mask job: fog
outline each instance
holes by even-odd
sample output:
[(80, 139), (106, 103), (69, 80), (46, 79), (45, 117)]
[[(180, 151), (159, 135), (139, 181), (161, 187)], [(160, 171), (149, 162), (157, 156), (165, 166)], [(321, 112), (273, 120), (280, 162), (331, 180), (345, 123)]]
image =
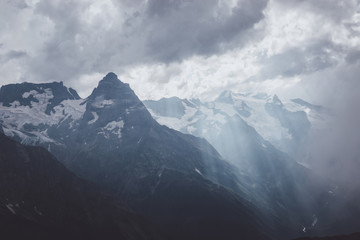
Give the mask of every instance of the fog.
[(321, 130), (314, 131), (310, 134), (305, 151), (309, 154), (308, 163), (314, 170), (322, 175), (335, 181), (338, 181), (351, 190), (360, 191), (360, 130), (359, 126), (360, 120), (360, 82), (358, 76), (360, 76), (360, 64), (358, 63), (345, 67), (338, 72), (331, 71), (327, 76), (324, 88), (318, 86), (317, 90), (319, 98), (328, 109), (330, 113), (326, 122)]

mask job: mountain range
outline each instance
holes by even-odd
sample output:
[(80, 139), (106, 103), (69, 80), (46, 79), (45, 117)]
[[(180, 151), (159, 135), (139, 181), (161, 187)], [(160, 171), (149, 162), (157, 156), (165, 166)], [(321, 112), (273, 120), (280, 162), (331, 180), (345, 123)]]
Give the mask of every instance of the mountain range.
[[(231, 91), (224, 91), (213, 101), (208, 101), (204, 102), (198, 99), (180, 99), (176, 97), (168, 98), (163, 98), (157, 101), (151, 100), (145, 100), (144, 103), (154, 118), (161, 124), (165, 125), (182, 132), (205, 138), (216, 147), (219, 152), (232, 160), (232, 153), (217, 143), (221, 137), (222, 132), (229, 120), (238, 118), (246, 128), (252, 127), (263, 139), (260, 144), (265, 148), (267, 143), (295, 158), (299, 152), (298, 147), (305, 141), (307, 136), (311, 130), (323, 127), (330, 115), (329, 110), (323, 107), (311, 104), (301, 99), (294, 99), (282, 102), (277, 95), (269, 95), (265, 93), (235, 93)], [(246, 131), (244, 130), (239, 134), (235, 133), (223, 137), (232, 140), (240, 135), (246, 135)], [(244, 155), (250, 154), (244, 147), (241, 151)], [(249, 141), (248, 136), (246, 136), (242, 142)]]
[[(306, 167), (294, 160), (298, 155), (297, 148), (306, 138), (306, 134), (313, 127), (318, 127), (326, 118), (327, 110), (299, 99), (284, 104), (277, 96), (238, 94), (226, 91), (212, 102), (174, 98), (141, 102), (127, 83), (122, 83), (114, 73), (108, 73), (88, 97), (83, 100), (74, 90), (56, 82), (39, 84), (27, 83), (5, 85), (0, 88), (0, 126), (4, 133), (2, 140), (5, 147), (1, 149), (1, 160), (6, 164), (14, 163), (16, 167), (2, 168), (3, 173), (11, 173), (9, 179), (5, 179), (1, 192), (3, 207), (6, 217), (26, 219), (24, 226), (29, 226), (28, 218), (18, 212), (29, 212), (31, 221), (35, 228), (45, 228), (37, 212), (56, 209), (67, 214), (66, 219), (79, 219), (79, 231), (71, 234), (82, 234), (84, 229), (99, 229), (98, 234), (102, 234), (108, 230), (103, 226), (118, 226), (109, 230), (111, 236), (121, 236), (126, 239), (194, 239), (286, 239), (311, 234), (315, 235), (330, 232), (338, 222), (332, 210), (339, 201), (336, 186), (323, 180)], [(67, 222), (54, 213), (49, 214), (54, 228), (67, 229), (71, 221)], [(353, 217), (359, 216), (357, 208), (338, 231), (354, 230)], [(42, 206), (39, 202), (54, 202), (61, 190), (67, 193), (64, 201)], [(35, 160), (27, 162), (27, 155), (20, 155), (25, 151), (36, 151)], [(20, 193), (29, 188), (28, 196), (38, 196), (35, 200), (26, 200)], [(78, 207), (85, 216), (77, 212), (72, 215), (71, 201), (76, 202)], [(14, 208), (23, 201), (30, 202), (22, 211)], [(35, 178), (41, 176), (42, 181), (27, 182), (28, 173)], [(86, 193), (97, 200), (89, 208), (89, 198)], [(65, 186), (58, 191), (52, 190), (57, 184)], [(13, 191), (6, 190), (9, 185)], [(109, 216), (102, 216), (109, 211)], [(18, 181), (15, 185), (9, 184)]]

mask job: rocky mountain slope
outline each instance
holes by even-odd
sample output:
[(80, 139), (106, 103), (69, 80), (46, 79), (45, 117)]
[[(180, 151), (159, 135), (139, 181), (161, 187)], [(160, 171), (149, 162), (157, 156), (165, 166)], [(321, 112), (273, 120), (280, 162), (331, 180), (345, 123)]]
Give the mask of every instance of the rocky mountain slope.
[[(293, 160), (295, 146), (305, 139), (308, 130), (322, 120), (323, 107), (315, 106), (298, 99), (285, 104), (275, 96), (236, 94), (224, 91), (215, 102), (202, 103), (198, 100), (183, 100), (176, 98), (145, 102), (148, 110), (127, 84), (120, 81), (114, 73), (109, 73), (99, 83), (88, 98), (80, 99), (74, 90), (68, 89), (61, 83), (35, 84), (26, 83), (3, 86), (0, 91), (0, 122), (6, 135), (24, 144), (44, 147), (57, 157), (65, 166), (78, 176), (94, 183), (109, 194), (120, 199), (128, 207), (144, 216), (168, 239), (238, 239), (240, 235), (245, 239), (289, 239), (293, 237), (326, 233), (339, 225), (336, 212), (344, 208), (333, 208), (340, 202), (337, 188), (314, 175), (312, 171)], [(285, 153), (277, 148), (286, 149)], [(352, 222), (351, 218), (343, 222)]]
[[(23, 143), (42, 146), (49, 150), (74, 173), (81, 177), (94, 182), (107, 192), (121, 199), (127, 206), (144, 215), (162, 232), (170, 239), (196, 239), (200, 238), (217, 239), (221, 236), (231, 239), (237, 239), (239, 235), (251, 239), (267, 239), (266, 234), (271, 230), (260, 220), (258, 208), (252, 204), (243, 192), (244, 184), (237, 176), (236, 170), (219, 155), (213, 147), (204, 140), (172, 130), (157, 123), (127, 84), (122, 83), (115, 74), (109, 73), (86, 99), (73, 99), (69, 96), (61, 101), (58, 105), (51, 107), (52, 111), (45, 111), (52, 103), (56, 93), (51, 84), (41, 86), (44, 93), (37, 90), (41, 87), (33, 83), (20, 91), (19, 96), (26, 98), (33, 97), (29, 106), (17, 100), (1, 103), (1, 120), (5, 134)], [(64, 92), (69, 89), (59, 85)], [(13, 85), (3, 87), (2, 92)]]
[(40, 147), (25, 146), (12, 140), (0, 133), (0, 213), (1, 235), (3, 239), (95, 239), (103, 238), (110, 239), (156, 239), (153, 232), (145, 220), (128, 210), (116, 200), (104, 194), (92, 184), (80, 179), (70, 172), (49, 153), (44, 149)]
[[(264, 93), (236, 93), (229, 91), (224, 91), (213, 101), (203, 102), (198, 99), (181, 99), (176, 97), (168, 98), (164, 98), (157, 101), (151, 100), (144, 101), (144, 103), (154, 117), (159, 123), (167, 126), (182, 132), (205, 138), (223, 155), (229, 155), (226, 149), (216, 143), (216, 139), (228, 140), (245, 135), (243, 138), (247, 141), (246, 131), (229, 134), (221, 138), (222, 130), (226, 125), (229, 120), (235, 118), (240, 119), (246, 125), (253, 128), (264, 140), (261, 144), (265, 148), (267, 142), (271, 143), (274, 147), (288, 154), (293, 158), (297, 158), (299, 153), (299, 147), (303, 144), (310, 130), (320, 128), (324, 125), (329, 115), (329, 111), (323, 107), (311, 104), (301, 99), (294, 99), (283, 102), (275, 95), (271, 96)], [(241, 152), (246, 152), (245, 147)]]
[[(291, 232), (314, 229), (313, 220), (326, 212), (324, 203), (333, 201), (333, 196), (328, 193), (332, 186), (319, 178), (310, 170), (297, 163), (293, 158), (296, 154), (296, 150), (306, 139), (308, 132), (313, 125), (319, 124), (326, 113), (325, 109), (308, 104), (291, 102), (284, 105), (276, 95), (272, 97), (265, 94), (236, 94), (226, 90), (213, 102), (204, 102), (194, 99), (190, 100), (176, 98), (162, 99), (158, 101), (144, 101), (153, 117), (160, 123), (185, 133), (190, 133), (208, 140), (224, 158), (240, 170), (239, 178), (248, 180), (247, 190), (253, 202), (269, 215), (277, 215), (276, 224), (279, 228), (278, 232), (287, 229)], [(322, 220), (315, 224), (324, 225), (329, 224)], [(282, 152), (277, 148), (284, 150), (288, 153)], [(270, 222), (274, 222), (273, 218)]]

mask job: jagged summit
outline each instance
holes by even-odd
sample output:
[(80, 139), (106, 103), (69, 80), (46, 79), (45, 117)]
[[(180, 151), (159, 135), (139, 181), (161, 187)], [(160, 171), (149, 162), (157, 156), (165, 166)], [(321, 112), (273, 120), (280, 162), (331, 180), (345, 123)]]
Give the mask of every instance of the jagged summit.
[(111, 99), (114, 100), (122, 100), (126, 99), (129, 101), (133, 101), (138, 102), (140, 101), (135, 94), (128, 84), (122, 82), (115, 73), (111, 72), (110, 72), (101, 80), (100, 81), (97, 87), (96, 87), (88, 98), (90, 100), (100, 99), (101, 98), (107, 100)]
[(277, 95), (275, 94), (272, 99), (272, 102), (271, 103), (281, 106), (283, 106), (283, 104)]
[(109, 79), (114, 79), (112, 78), (118, 79), (118, 77), (114, 72), (110, 72), (103, 78), (106, 79), (104, 78)]
[(232, 104), (233, 102), (233, 92), (229, 90), (226, 90), (224, 91), (220, 94), (216, 100), (216, 102), (221, 102), (228, 103)]
[(12, 105), (17, 105), (33, 107), (33, 104), (41, 104), (46, 103), (47, 105), (45, 112), (46, 114), (50, 115), (50, 113), (54, 111), (54, 107), (64, 100), (79, 100), (80, 98), (78, 94), (74, 89), (65, 87), (62, 82), (42, 83), (37, 84), (24, 82), (19, 84), (11, 84), (2, 86), (0, 90), (0, 101), (4, 106), (9, 107)]
[(109, 72), (103, 79), (99, 81), (98, 86), (96, 87), (88, 98), (88, 99), (92, 99), (98, 96), (104, 96), (106, 100), (107, 99), (114, 99), (119, 98), (120, 94), (121, 91), (123, 93), (128, 92), (132, 92), (132, 94), (134, 94), (132, 90), (130, 88), (128, 84), (122, 82), (115, 73), (111, 72)]
[(115, 73), (111, 72), (110, 72), (98, 83), (101, 84), (117, 84), (122, 83), (118, 78), (118, 77)]
[(172, 117), (181, 118), (185, 113), (185, 108), (183, 104), (184, 100), (181, 99), (177, 97), (173, 97), (169, 98), (162, 98), (158, 101), (150, 100), (146, 101), (146, 105), (151, 106), (150, 108), (155, 112), (155, 113), (164, 115), (165, 114)]
[(81, 130), (84, 134), (81, 138), (86, 139), (89, 141), (96, 141), (93, 136), (102, 141), (112, 141), (113, 138), (119, 140), (126, 135), (128, 130), (131, 132), (130, 135), (134, 135), (134, 131), (140, 131), (144, 127), (148, 127), (154, 124), (154, 121), (146, 108), (130, 87), (129, 84), (124, 83), (119, 80), (116, 74), (110, 72), (100, 81), (98, 85), (93, 91), (86, 101), (86, 109), (79, 124)]

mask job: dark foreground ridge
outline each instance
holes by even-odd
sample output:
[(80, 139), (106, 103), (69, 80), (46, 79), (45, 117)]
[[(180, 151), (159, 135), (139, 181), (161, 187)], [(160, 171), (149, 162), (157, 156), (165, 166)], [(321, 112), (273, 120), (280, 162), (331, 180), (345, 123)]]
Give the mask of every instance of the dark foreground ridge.
[(358, 232), (356, 233), (351, 234), (347, 235), (331, 236), (322, 237), (306, 238), (298, 238), (294, 240), (360, 240), (360, 232)]
[(145, 221), (127, 209), (117, 201), (101, 193), (94, 185), (80, 179), (70, 172), (43, 148), (24, 146), (12, 140), (0, 133), (0, 222), (2, 239), (145, 239), (154, 239), (153, 234)]

